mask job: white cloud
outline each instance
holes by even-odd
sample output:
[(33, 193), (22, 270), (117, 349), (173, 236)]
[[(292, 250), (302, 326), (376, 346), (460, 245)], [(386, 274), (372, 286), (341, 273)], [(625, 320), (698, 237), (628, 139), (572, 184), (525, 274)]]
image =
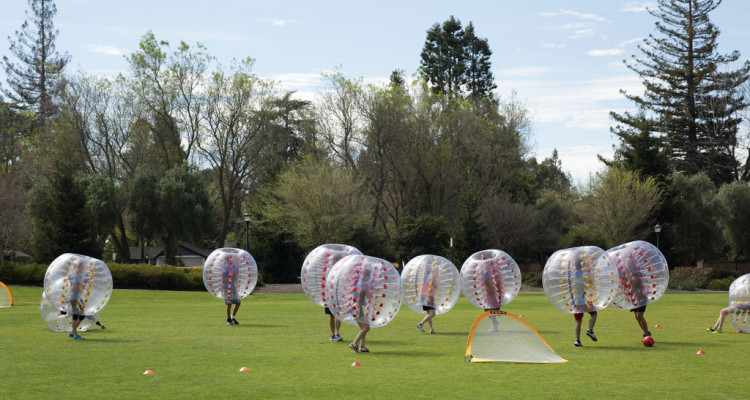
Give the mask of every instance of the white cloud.
[(546, 48), (550, 48), (559, 49), (565, 48), (566, 46), (567, 45), (563, 44), (545, 43), (542, 46)]
[(94, 44), (90, 44), (83, 47), (92, 52), (104, 54), (109, 55), (114, 55), (118, 56), (123, 55), (128, 53), (128, 50), (126, 49), (110, 46)]
[(261, 18), (260, 21), (271, 24), (275, 26), (284, 26), (294, 21), (277, 19), (267, 18)]
[(603, 22), (607, 21), (607, 19), (594, 14), (584, 13), (574, 11), (570, 10), (562, 10), (555, 12), (543, 12), (537, 13), (542, 16), (551, 18), (563, 15), (566, 16), (573, 16), (573, 17), (585, 20), (592, 20), (598, 22)]
[(612, 48), (610, 49), (599, 49), (591, 50), (587, 52), (588, 55), (596, 57), (601, 56), (614, 56), (623, 53), (623, 50), (618, 48)]
[(656, 9), (658, 4), (651, 2), (640, 2), (642, 3), (634, 2), (627, 2), (619, 11), (626, 12), (640, 13), (648, 11), (648, 9)]

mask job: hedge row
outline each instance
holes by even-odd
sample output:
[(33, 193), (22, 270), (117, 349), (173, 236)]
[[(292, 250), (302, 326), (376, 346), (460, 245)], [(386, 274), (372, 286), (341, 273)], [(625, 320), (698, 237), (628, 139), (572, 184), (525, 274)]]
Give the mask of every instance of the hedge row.
[[(149, 264), (129, 264), (107, 263), (113, 277), (114, 287), (118, 289), (140, 289), (163, 290), (194, 291), (202, 291), (206, 290), (203, 282), (202, 267), (192, 267), (156, 266)], [(44, 278), (48, 265), (44, 264), (20, 264), (7, 262), (0, 264), (0, 281), (8, 285), (44, 286)], [(259, 276), (258, 286), (263, 286), (262, 280)]]

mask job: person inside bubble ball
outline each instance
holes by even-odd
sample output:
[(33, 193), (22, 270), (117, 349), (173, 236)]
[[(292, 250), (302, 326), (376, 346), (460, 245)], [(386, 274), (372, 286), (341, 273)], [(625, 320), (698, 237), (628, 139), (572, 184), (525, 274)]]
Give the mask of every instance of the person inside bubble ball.
[[(583, 317), (583, 313), (574, 313), (575, 323), (575, 328), (576, 340), (574, 343), (574, 347), (581, 347), (582, 345), (580, 341), (580, 334)], [(586, 335), (590, 337), (594, 341), (598, 340), (594, 333), (593, 329), (597, 319), (597, 311), (588, 312), (590, 316), (589, 323), (589, 327), (587, 331), (586, 330)]]
[(341, 323), (341, 321), (335, 318), (331, 311), (328, 307), (325, 307), (325, 312), (329, 317), (329, 324), (331, 333), (331, 337), (328, 341), (342, 341), (343, 339), (339, 334)]
[(77, 275), (71, 279), (71, 286), (70, 301), (71, 315), (72, 319), (71, 324), (72, 329), (68, 336), (76, 340), (84, 340), (84, 338), (79, 335), (77, 331), (78, 327), (83, 319), (85, 318), (84, 311), (85, 304), (83, 297), (86, 282), (85, 275)]
[(421, 322), (417, 323), (417, 327), (421, 332), (425, 332), (424, 327), (425, 323), (429, 324), (431, 334), (437, 333), (434, 329), (432, 319), (436, 316), (435, 297), (437, 286), (437, 281), (434, 273), (434, 269), (428, 267), (428, 269), (422, 284), (421, 291), (421, 302), (423, 306), (423, 311), (426, 315)]
[[(495, 286), (495, 282), (492, 268), (489, 268), (494, 264), (491, 264), (486, 267), (482, 273), (484, 278), (483, 280), (486, 291), (486, 304), (488, 307), (483, 309), (485, 312), (490, 311), (499, 311), (501, 302), (498, 297), (498, 292)], [(492, 326), (489, 328), (489, 332), (499, 332), (499, 322), (494, 314), (489, 317), (492, 322)]]
[(369, 282), (371, 275), (370, 269), (365, 269), (362, 275), (362, 280), (358, 282), (359, 288), (358, 310), (356, 311), (357, 321), (360, 331), (357, 335), (352, 343), (350, 343), (349, 347), (356, 352), (365, 353), (369, 353), (370, 351), (365, 345), (366, 336), (370, 329), (370, 325), (366, 322), (367, 318), (365, 312), (366, 305), (369, 289)]
[(706, 329), (708, 331), (714, 333), (723, 333), (723, 324), (726, 317), (731, 313), (736, 311), (737, 307), (733, 306), (729, 306), (721, 310), (718, 318), (716, 322), (713, 326)]
[(630, 310), (630, 312), (633, 312), (636, 320), (643, 331), (643, 337), (652, 336), (650, 331), (648, 329), (648, 325), (645, 319), (644, 315), (646, 308), (645, 304), (644, 306), (637, 307)]
[[(238, 265), (232, 262), (231, 262), (221, 268), (222, 275), (222, 281), (227, 289), (227, 294), (224, 300), (225, 301), (227, 318), (226, 325), (239, 325), (236, 319), (236, 315), (241, 304), (241, 299), (237, 291)], [(234, 310), (232, 313), (232, 305), (234, 305)]]
[[(101, 329), (106, 329), (106, 326), (98, 320), (97, 321), (96, 319), (95, 324), (101, 327)], [(85, 316), (85, 318), (90, 320), (91, 321), (95, 320), (94, 319), (94, 316)], [(67, 312), (63, 311), (61, 311), (60, 314), (63, 315), (67, 315)]]

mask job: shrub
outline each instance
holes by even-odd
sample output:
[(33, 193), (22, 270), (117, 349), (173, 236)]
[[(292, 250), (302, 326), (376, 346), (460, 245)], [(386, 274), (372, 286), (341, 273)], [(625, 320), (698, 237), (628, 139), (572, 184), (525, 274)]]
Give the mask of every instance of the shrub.
[[(203, 282), (202, 267), (192, 267), (156, 266), (149, 264), (129, 264), (107, 263), (113, 278), (114, 288), (121, 289), (142, 289), (165, 290), (198, 291), (206, 290)], [(6, 284), (17, 285), (44, 286), (44, 278), (48, 265), (44, 264), (19, 264), (7, 262), (0, 264), (0, 281)], [(257, 287), (264, 286), (264, 282), (259, 275)]]
[(688, 290), (690, 291), (706, 287), (709, 281), (710, 274), (712, 273), (712, 270), (708, 268), (688, 267), (675, 267), (670, 273), (669, 288), (674, 289)]
[(735, 279), (731, 277), (724, 278), (716, 279), (711, 280), (707, 286), (707, 289), (718, 291), (728, 291), (731, 284)]
[(522, 284), (532, 287), (542, 287), (542, 278), (543, 270), (536, 270), (522, 273)]

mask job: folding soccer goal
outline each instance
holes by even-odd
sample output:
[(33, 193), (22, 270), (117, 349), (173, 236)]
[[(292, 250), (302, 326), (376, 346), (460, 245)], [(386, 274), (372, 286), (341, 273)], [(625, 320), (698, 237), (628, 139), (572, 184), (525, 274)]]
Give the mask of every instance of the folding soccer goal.
[(536, 330), (515, 315), (502, 311), (487, 311), (476, 318), (469, 333), (465, 357), (467, 362), (506, 362), (529, 363), (562, 363), (568, 361), (558, 356), (555, 352)]
[(9, 288), (2, 282), (0, 282), (0, 308), (10, 308), (14, 305), (12, 295)]

